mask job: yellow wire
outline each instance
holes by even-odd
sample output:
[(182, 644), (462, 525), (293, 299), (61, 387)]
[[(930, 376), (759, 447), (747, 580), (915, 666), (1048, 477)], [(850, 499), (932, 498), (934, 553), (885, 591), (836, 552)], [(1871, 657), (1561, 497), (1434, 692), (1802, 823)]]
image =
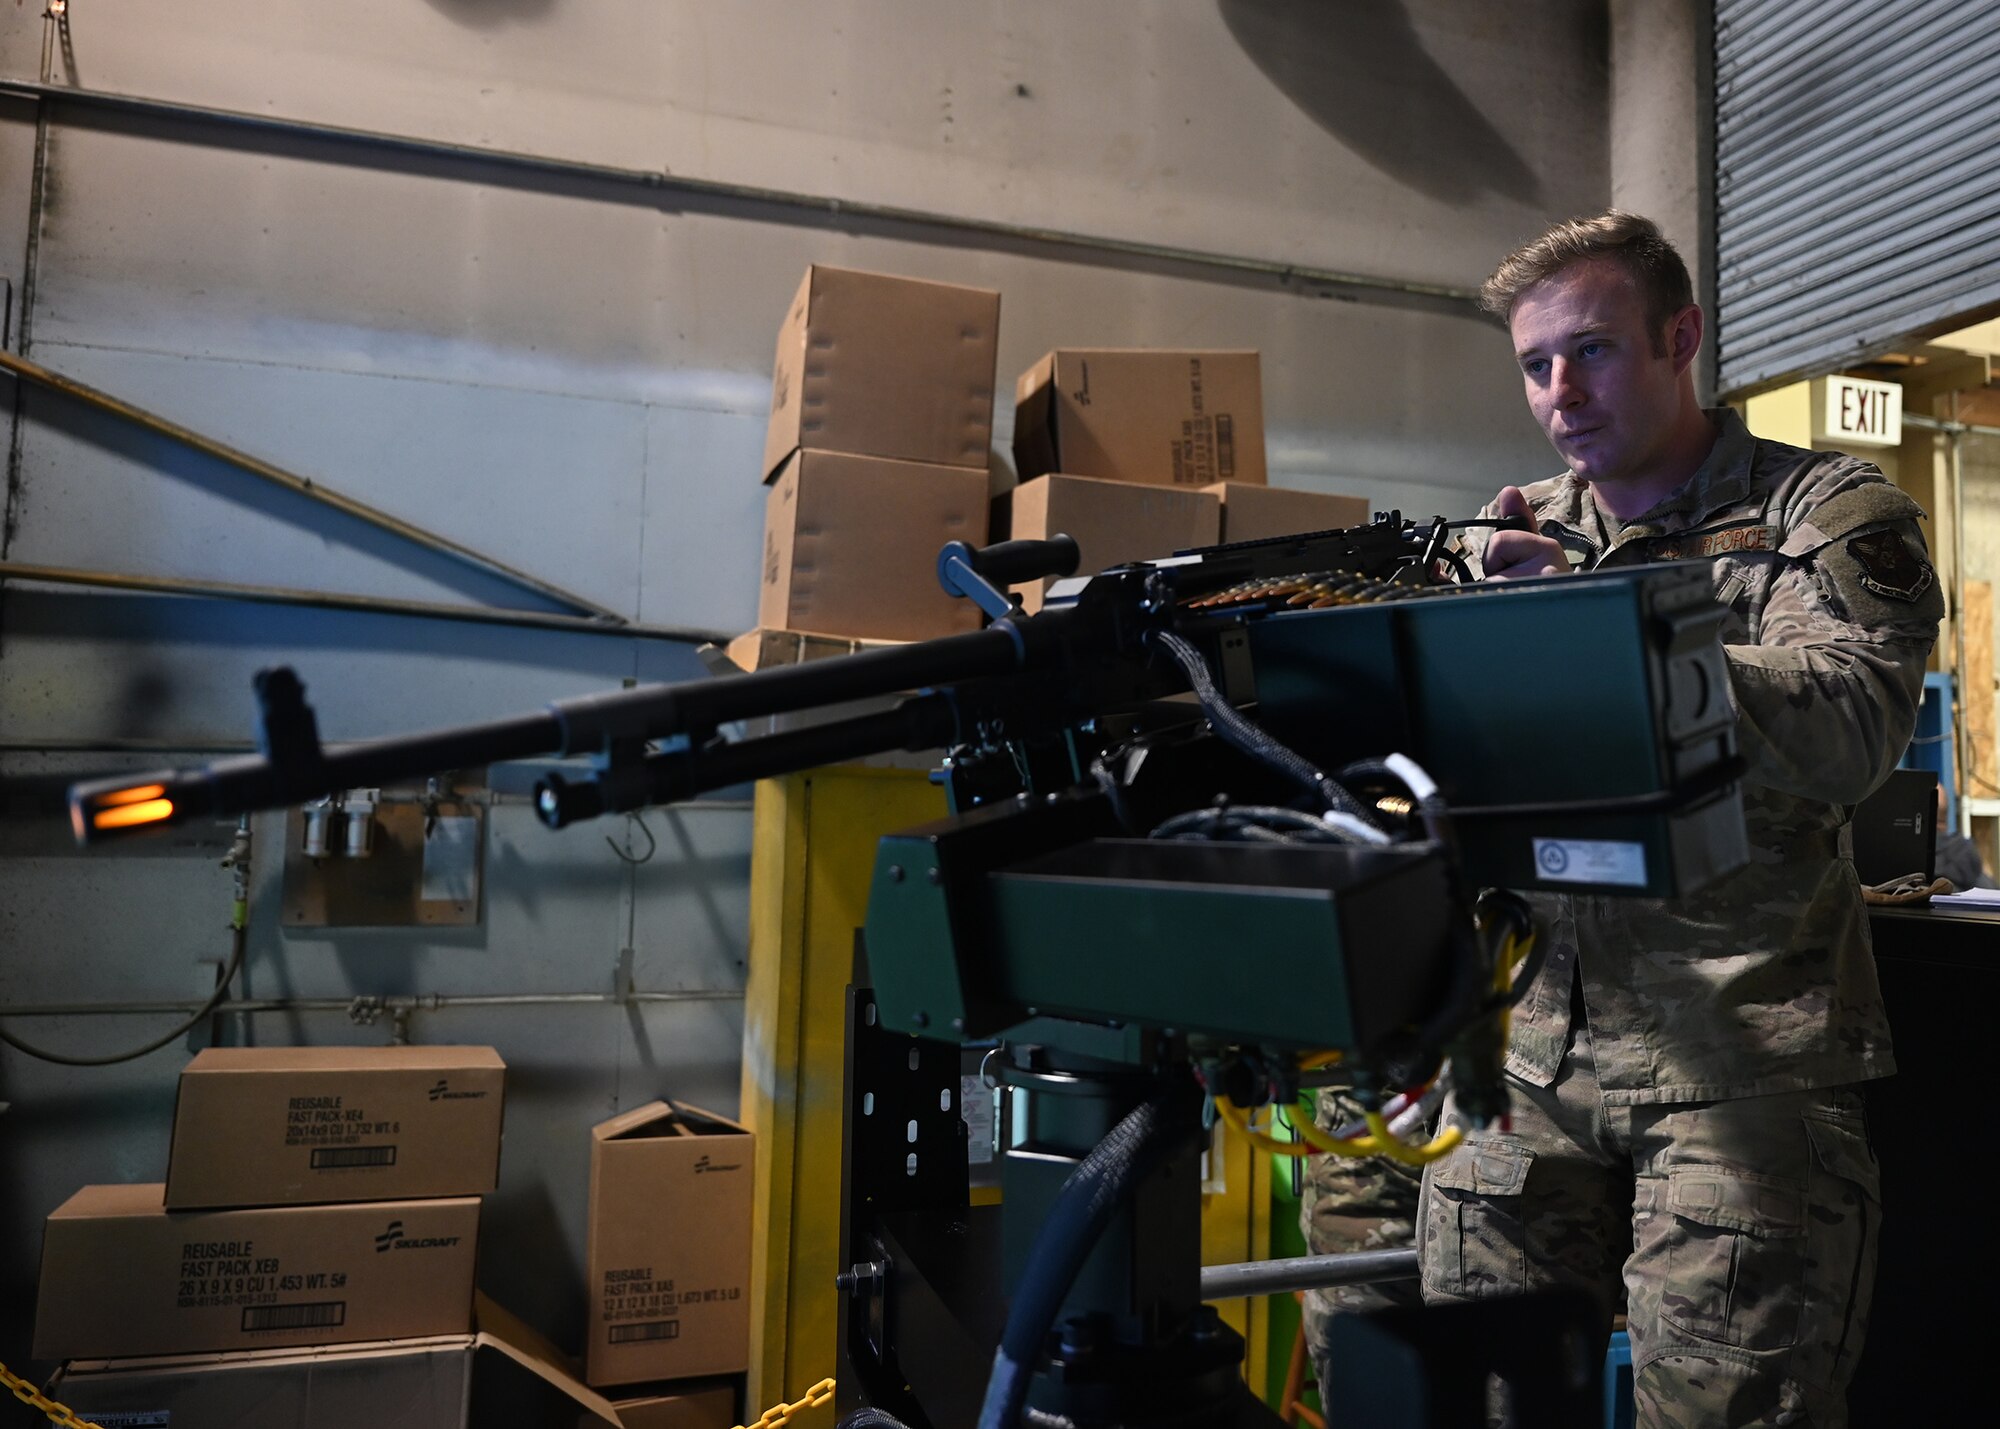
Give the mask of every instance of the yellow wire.
[[(1510, 934), (1503, 944), (1500, 957), (1496, 961), (1495, 985), (1496, 993), (1504, 999), (1511, 995), (1515, 973), (1533, 949), (1535, 934), (1532, 928), (1527, 934), (1518, 937)], [(1500, 1043), (1503, 1055), (1511, 1040), (1512, 1002), (1503, 1002), (1499, 1016)]]
[(1423, 1146), (1415, 1146), (1403, 1141), (1393, 1133), (1378, 1110), (1364, 1113), (1364, 1119), (1373, 1137), (1380, 1145), (1381, 1154), (1401, 1163), (1416, 1166), (1423, 1166), (1448, 1154), (1463, 1141), (1462, 1131), (1455, 1127), (1448, 1128)]
[(1376, 1155), (1379, 1150), (1373, 1138), (1367, 1136), (1349, 1139), (1336, 1138), (1325, 1132), (1309, 1119), (1301, 1118), (1293, 1124), (1304, 1141), (1300, 1143), (1280, 1140), (1251, 1128), (1247, 1111), (1224, 1096), (1216, 1095), (1214, 1104), (1226, 1122), (1254, 1146), (1273, 1153), (1299, 1159), (1318, 1153), (1357, 1157)]
[(1380, 1154), (1383, 1149), (1372, 1135), (1352, 1138), (1338, 1138), (1322, 1129), (1312, 1119), (1301, 1119), (1295, 1126), (1305, 1141), (1317, 1150), (1325, 1153), (1349, 1157), (1364, 1157)]
[(1235, 1132), (1245, 1138), (1252, 1146), (1267, 1152), (1302, 1160), (1314, 1154), (1314, 1149), (1305, 1143), (1285, 1141), (1256, 1130), (1250, 1124), (1245, 1112), (1228, 1099), (1218, 1096), (1215, 1101), (1218, 1112)]
[[(1298, 1160), (1320, 1153), (1352, 1157), (1380, 1155), (1407, 1165), (1423, 1166), (1442, 1158), (1463, 1143), (1463, 1134), (1458, 1127), (1447, 1128), (1421, 1146), (1406, 1142), (1393, 1132), (1379, 1110), (1364, 1114), (1368, 1135), (1343, 1139), (1329, 1134), (1307, 1116), (1293, 1120), (1301, 1142), (1281, 1140), (1252, 1128), (1247, 1111), (1219, 1093), (1214, 1099), (1218, 1112), (1232, 1129), (1260, 1150)], [(1532, 928), (1526, 935), (1507, 934), (1494, 970), (1495, 992), (1509, 994), (1516, 971), (1532, 949), (1535, 937)], [(1300, 1059), (1300, 1070), (1310, 1070), (1340, 1062), (1345, 1054), (1337, 1049), (1310, 1054)], [(1504, 1049), (1511, 1035), (1511, 1006), (1503, 1006), (1500, 1012), (1501, 1045)]]

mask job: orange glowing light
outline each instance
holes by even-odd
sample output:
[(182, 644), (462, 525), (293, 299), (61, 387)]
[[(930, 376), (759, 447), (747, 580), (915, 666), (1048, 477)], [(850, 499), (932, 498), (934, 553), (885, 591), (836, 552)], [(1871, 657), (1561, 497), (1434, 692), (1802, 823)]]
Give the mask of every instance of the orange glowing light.
[(102, 796), (98, 801), (100, 805), (106, 807), (133, 804), (162, 798), (165, 793), (164, 785), (151, 784), (118, 791)]
[(164, 798), (153, 798), (142, 802), (121, 804), (97, 811), (92, 817), (92, 827), (98, 830), (120, 829), (165, 820), (175, 811), (171, 800)]

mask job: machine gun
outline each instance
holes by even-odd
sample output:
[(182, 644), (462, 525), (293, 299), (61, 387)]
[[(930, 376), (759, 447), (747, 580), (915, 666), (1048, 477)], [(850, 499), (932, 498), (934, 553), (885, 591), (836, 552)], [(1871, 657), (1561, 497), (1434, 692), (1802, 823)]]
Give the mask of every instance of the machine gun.
[[(1369, 1135), (1344, 1148), (1417, 1157), (1374, 1109), (1451, 1068), (1460, 1113), (1476, 1124), (1505, 1111), (1498, 1075), (1520, 923), (1479, 887), (1677, 897), (1747, 860), (1728, 685), (1706, 571), (1674, 564), (1487, 586), (1466, 584), (1444, 520), (1415, 524), (1391, 512), (1360, 528), (1194, 551), (1056, 585), (1044, 610), (1025, 616), (1004, 587), (1075, 570), (1069, 539), (944, 548), (939, 580), (993, 617), (985, 630), (755, 674), (591, 695), (513, 720), (324, 748), (298, 678), (284, 668), (259, 674), (260, 753), (203, 767), (82, 784), (70, 792), (75, 832), (85, 843), (184, 820), (294, 804), (342, 789), (540, 755), (589, 756), (588, 775), (551, 773), (536, 786), (536, 813), (551, 827), (890, 749), (944, 750), (950, 817), (885, 839), (878, 850), (851, 1023), (841, 1384), (844, 1405), (880, 1405), (916, 1425), (1012, 1425), (1023, 1411), (1076, 1426), (1270, 1424), (1240, 1383), (1241, 1342), (1198, 1299), (1198, 1119), (1205, 1104), (1230, 1113), (1296, 1095), (1303, 1068), (1337, 1057), (1369, 1114)], [(995, 1245), (966, 1206), (964, 1142), (956, 1114), (909, 1156), (873, 1104), (954, 1106), (957, 1051), (920, 1047), (1002, 1038), (1001, 1078), (1016, 1105)], [(760, 738), (727, 739), (731, 722), (897, 694), (889, 709)], [(1559, 764), (1523, 758), (1554, 732), (1571, 735)]]

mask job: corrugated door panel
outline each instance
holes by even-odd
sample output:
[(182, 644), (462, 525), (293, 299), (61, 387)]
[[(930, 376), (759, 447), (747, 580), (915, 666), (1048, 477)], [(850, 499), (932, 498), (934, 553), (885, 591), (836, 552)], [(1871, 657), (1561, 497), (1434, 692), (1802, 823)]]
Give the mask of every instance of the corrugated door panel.
[(1912, 333), (2000, 301), (2000, 29), (1990, 0), (1910, 0), (1870, 9), (1832, 0), (1716, 0), (1716, 195), (1718, 388), (1728, 394), (1841, 367)]

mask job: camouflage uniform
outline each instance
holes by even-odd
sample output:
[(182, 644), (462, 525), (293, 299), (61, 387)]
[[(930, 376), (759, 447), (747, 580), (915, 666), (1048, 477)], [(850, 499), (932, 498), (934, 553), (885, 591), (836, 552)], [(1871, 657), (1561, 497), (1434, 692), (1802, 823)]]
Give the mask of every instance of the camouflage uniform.
[[(1301, 1203), (1301, 1225), (1311, 1254), (1330, 1254), (1379, 1249), (1406, 1248), (1413, 1246), (1421, 1177), (1417, 1169), (1379, 1157), (1362, 1159), (1320, 1155), (1308, 1159)], [(1318, 1381), (1323, 1388), (1334, 1381), (1327, 1357), (1327, 1335), (1331, 1320), (1339, 1314), (1421, 1303), (1417, 1282), (1406, 1280), (1379, 1284), (1317, 1289), (1306, 1292), (1303, 1302), (1304, 1333)], [(1327, 1087), (1317, 1092), (1315, 1121), (1330, 1132), (1363, 1116), (1361, 1107), (1346, 1090)], [(1330, 1411), (1326, 1418), (1330, 1427), (1339, 1421)], [(1321, 1404), (1330, 1402), (1323, 1391)]]
[(1622, 525), (1598, 511), (1587, 485), (1568, 473), (1525, 489), (1541, 528), (1590, 570), (1675, 558), (1712, 564), (1744, 758), (1750, 865), (1681, 901), (1537, 895), (1547, 959), (1516, 1014), (1507, 1067), (1515, 1109), (1510, 1130), (1480, 1132), (1425, 1178), (1420, 1241), (1427, 1298), (1475, 1298), (1562, 1280), (1616, 1296), (1622, 1266), (1641, 1425), (1837, 1424), (1865, 1327), (1879, 1222), (1878, 1177), (1852, 1085), (1895, 1069), (1846, 830), (1849, 808), (1882, 781), (1908, 742), (1942, 603), (1909, 500), (1865, 462), (1754, 439), (1732, 412), (1715, 411), (1716, 446), (1690, 482), (1638, 520)]

